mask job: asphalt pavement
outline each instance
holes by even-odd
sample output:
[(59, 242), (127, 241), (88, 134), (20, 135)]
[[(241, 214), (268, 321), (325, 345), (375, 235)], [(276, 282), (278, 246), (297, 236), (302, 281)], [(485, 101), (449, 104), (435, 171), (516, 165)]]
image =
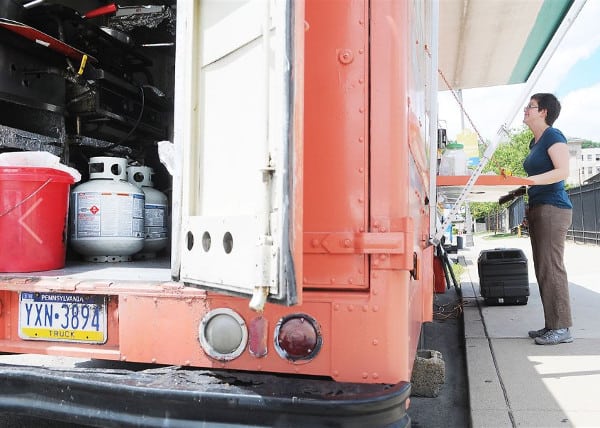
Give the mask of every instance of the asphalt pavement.
[(432, 322), (424, 324), (421, 335), (419, 349), (437, 351), (441, 353), (444, 366), (445, 377), (437, 396), (411, 396), (408, 412), (411, 419), (411, 428), (461, 428), (468, 427), (470, 422), (468, 384), (466, 369), (465, 346), (463, 323), (463, 306), (460, 294), (453, 286), (443, 293), (434, 295), (434, 318)]

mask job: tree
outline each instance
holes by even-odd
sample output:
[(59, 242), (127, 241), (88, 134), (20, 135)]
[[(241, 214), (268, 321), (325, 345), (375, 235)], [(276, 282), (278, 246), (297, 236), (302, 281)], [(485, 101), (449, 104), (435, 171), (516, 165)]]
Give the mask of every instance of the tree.
[[(533, 133), (526, 127), (524, 126), (519, 129), (510, 130), (509, 141), (499, 144), (491, 158), (484, 168), (482, 172), (493, 172), (497, 174), (501, 174), (501, 167), (510, 175), (524, 177), (527, 175), (523, 167), (523, 162), (529, 151), (529, 145), (533, 137)], [(496, 212), (500, 209), (500, 205), (496, 202), (474, 203), (470, 203), (470, 208), (473, 218), (478, 219), (484, 218), (491, 213)]]
[(581, 147), (582, 149), (589, 148), (598, 148), (600, 147), (600, 143), (596, 142), (591, 142), (593, 141), (585, 140), (587, 141), (583, 141)]
[(524, 177), (527, 175), (523, 168), (523, 162), (529, 151), (529, 145), (533, 137), (533, 133), (526, 126), (521, 127), (523, 128), (510, 130), (509, 141), (499, 144), (490, 160), (483, 170), (483, 172), (493, 172), (497, 174), (501, 174), (501, 167), (515, 176)]
[(474, 202), (470, 203), (471, 218), (477, 219), (481, 219), (487, 217), (491, 212), (495, 212), (499, 205), (497, 202)]

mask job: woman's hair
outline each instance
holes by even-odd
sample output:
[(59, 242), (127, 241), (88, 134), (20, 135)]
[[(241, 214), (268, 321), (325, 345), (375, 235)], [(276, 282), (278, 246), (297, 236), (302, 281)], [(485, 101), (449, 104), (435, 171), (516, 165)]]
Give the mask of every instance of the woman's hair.
[(559, 115), (561, 110), (561, 105), (557, 98), (553, 94), (549, 93), (537, 93), (533, 95), (532, 94), (531, 99), (533, 99), (537, 102), (538, 106), (538, 111), (543, 109), (547, 111), (547, 115), (545, 119), (546, 123), (550, 126), (555, 122)]

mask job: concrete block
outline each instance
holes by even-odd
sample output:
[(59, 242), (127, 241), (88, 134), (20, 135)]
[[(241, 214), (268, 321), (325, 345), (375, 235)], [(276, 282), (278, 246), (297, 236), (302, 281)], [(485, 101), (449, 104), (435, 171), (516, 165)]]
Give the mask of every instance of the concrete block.
[(431, 350), (418, 350), (414, 363), (411, 381), (412, 385), (412, 395), (427, 397), (437, 397), (439, 393), (441, 385), (445, 382), (445, 364), (443, 360), (442, 355), (439, 351)]

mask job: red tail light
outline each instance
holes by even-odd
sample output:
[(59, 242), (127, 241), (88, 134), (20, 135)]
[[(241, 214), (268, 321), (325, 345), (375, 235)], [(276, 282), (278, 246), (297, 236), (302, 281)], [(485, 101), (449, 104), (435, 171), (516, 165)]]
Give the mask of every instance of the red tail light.
[(305, 314), (291, 314), (281, 319), (278, 323), (275, 329), (275, 347), (280, 356), (291, 361), (304, 361), (313, 359), (318, 353), (322, 344), (322, 338), (320, 329), (315, 319)]

